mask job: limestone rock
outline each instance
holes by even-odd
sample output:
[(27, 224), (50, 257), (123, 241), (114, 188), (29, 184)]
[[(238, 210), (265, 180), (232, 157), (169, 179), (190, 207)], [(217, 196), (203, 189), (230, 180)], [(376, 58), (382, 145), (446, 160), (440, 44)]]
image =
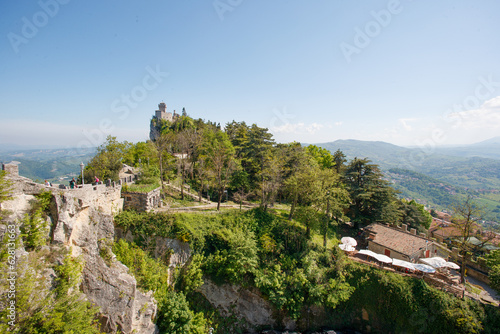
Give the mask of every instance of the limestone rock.
[[(257, 293), (244, 289), (241, 287), (229, 284), (217, 285), (208, 279), (204, 279), (204, 283), (200, 288), (202, 293), (212, 305), (220, 309), (222, 313), (228, 315), (232, 313), (245, 320), (249, 325), (247, 329), (250, 333), (257, 333), (254, 329), (255, 327), (268, 325), (276, 326), (278, 325), (273, 315), (273, 309), (271, 305)], [(294, 329), (294, 323), (290, 322), (289, 326), (290, 330)]]

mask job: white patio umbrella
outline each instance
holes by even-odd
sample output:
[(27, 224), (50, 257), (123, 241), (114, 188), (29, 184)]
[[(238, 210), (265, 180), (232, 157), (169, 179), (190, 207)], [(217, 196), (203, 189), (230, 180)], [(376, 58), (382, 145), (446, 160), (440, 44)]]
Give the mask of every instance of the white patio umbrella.
[(376, 252), (374, 257), (379, 261), (383, 263), (388, 263), (388, 264), (392, 263), (392, 258), (389, 257), (385, 255), (380, 254), (376, 254)]
[(357, 241), (354, 238), (350, 237), (344, 237), (341, 239), (341, 243), (347, 245), (349, 245), (355, 247), (357, 245)]
[(351, 252), (355, 251), (355, 248), (353, 246), (346, 244), (338, 244), (339, 248), (345, 251)]
[(424, 264), (417, 263), (419, 264), (413, 264), (416, 270), (426, 273), (433, 273), (437, 271), (432, 267), (428, 265)]
[(392, 259), (392, 265), (400, 267), (405, 268), (412, 270), (416, 270), (415, 265), (411, 263), (406, 261), (404, 261), (397, 259)]
[(442, 267), (445, 267), (457, 270), (460, 269), (460, 268), (461, 267), (456, 264), (452, 262), (446, 262), (444, 266)]
[(367, 249), (362, 249), (364, 250), (360, 250), (358, 253), (366, 255), (371, 257), (375, 257), (373, 256), (377, 254)]
[(440, 268), (445, 267), (446, 262), (447, 261), (440, 257), (433, 257), (431, 258), (421, 258), (420, 261), (435, 268)]
[(386, 263), (392, 263), (392, 259), (390, 257), (380, 254), (378, 254), (372, 251), (368, 250), (360, 250), (358, 253), (366, 255), (372, 257), (381, 262)]

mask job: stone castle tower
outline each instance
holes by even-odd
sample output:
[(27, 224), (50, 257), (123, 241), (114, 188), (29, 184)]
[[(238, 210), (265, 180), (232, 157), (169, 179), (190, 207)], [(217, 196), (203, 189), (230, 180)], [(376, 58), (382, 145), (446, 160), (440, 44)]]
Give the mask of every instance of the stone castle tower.
[(161, 122), (163, 120), (173, 122), (178, 119), (179, 115), (175, 111), (175, 109), (173, 113), (167, 111), (167, 107), (166, 103), (162, 102), (158, 105), (158, 110), (155, 111), (155, 114), (151, 120), (150, 129), (150, 139), (153, 141), (160, 136)]
[(175, 120), (178, 116), (178, 114), (176, 114), (175, 109), (173, 114), (169, 112), (166, 111), (167, 106), (166, 105), (164, 102), (161, 102), (158, 106), (158, 110), (155, 111), (155, 116), (157, 120), (161, 120), (163, 119), (171, 122)]

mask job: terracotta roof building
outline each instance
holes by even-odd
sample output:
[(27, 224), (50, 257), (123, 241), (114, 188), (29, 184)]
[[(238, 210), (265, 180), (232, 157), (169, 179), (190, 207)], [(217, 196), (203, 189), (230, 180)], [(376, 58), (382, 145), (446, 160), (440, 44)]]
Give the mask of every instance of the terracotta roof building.
[(450, 222), (435, 218), (434, 217), (429, 230), (429, 234), (439, 242), (450, 242), (453, 238), (461, 236), (461, 231), (457, 228)]
[(416, 262), (420, 258), (447, 255), (439, 253), (440, 248), (433, 242), (425, 237), (417, 235), (416, 230), (412, 228), (409, 233), (405, 224), (400, 228), (392, 227), (375, 223), (370, 225), (365, 228), (365, 233), (368, 243), (368, 249), (380, 254), (386, 255), (392, 258), (408, 261)]

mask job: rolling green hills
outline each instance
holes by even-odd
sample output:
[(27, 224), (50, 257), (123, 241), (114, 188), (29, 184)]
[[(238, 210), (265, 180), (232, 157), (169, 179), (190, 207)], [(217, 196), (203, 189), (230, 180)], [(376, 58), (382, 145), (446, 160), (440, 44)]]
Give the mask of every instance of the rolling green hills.
[[(350, 159), (357, 157), (370, 159), (374, 163), (379, 165), (387, 178), (400, 193), (400, 196), (414, 199), (420, 202), (439, 209), (448, 209), (453, 202), (461, 199), (468, 192), (472, 192), (479, 203), (485, 207), (485, 219), (500, 222), (500, 150), (495, 150), (498, 144), (496, 141), (482, 143), (460, 148), (444, 148), (424, 150), (419, 148), (406, 148), (383, 142), (376, 142), (352, 140), (338, 140), (331, 143), (315, 144), (334, 153), (339, 148)], [(484, 156), (466, 156), (473, 151), (475, 147), (478, 154)], [(493, 159), (484, 157), (488, 155), (498, 158)]]
[(19, 171), (20, 175), (35, 180), (42, 181), (46, 179), (52, 182), (67, 182), (70, 178), (79, 174), (80, 170), (80, 162), (86, 164), (95, 154), (96, 148), (82, 149), (76, 149), (51, 149), (23, 150), (13, 151), (0, 153), (0, 162), (7, 163), (12, 162), (19, 163)]

